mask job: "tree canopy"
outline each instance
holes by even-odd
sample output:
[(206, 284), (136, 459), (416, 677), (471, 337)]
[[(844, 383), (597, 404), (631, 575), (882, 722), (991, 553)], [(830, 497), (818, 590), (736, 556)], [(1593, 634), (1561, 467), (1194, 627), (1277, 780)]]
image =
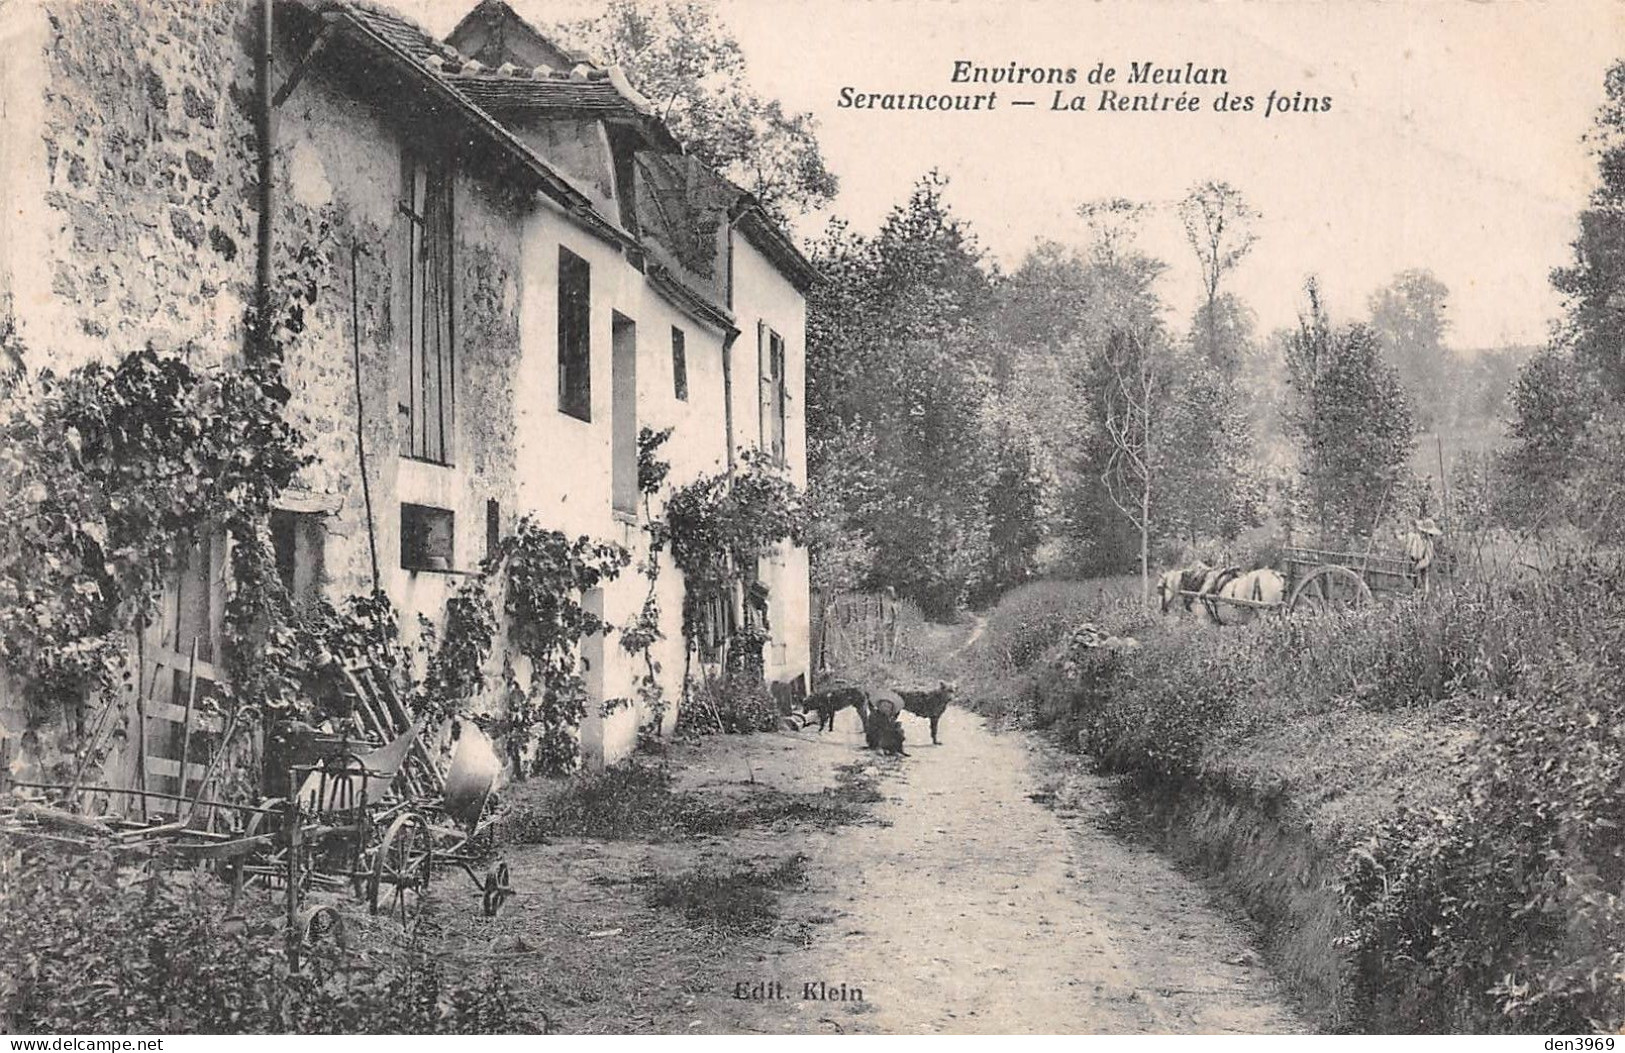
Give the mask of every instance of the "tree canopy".
[(834, 197), (839, 183), (825, 164), (816, 135), (816, 122), (810, 114), (787, 112), (779, 101), (759, 95), (748, 83), (746, 58), (732, 33), (703, 0), (611, 0), (600, 13), (559, 27), (565, 38), (602, 61), (622, 66), (631, 82), (654, 103), (675, 134), (694, 155), (737, 182), (781, 221), (820, 207)]

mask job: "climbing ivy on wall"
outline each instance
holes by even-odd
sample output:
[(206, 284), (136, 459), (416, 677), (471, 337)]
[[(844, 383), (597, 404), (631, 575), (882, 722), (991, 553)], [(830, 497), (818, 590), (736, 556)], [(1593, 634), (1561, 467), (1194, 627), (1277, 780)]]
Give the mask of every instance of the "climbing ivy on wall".
[[(785, 540), (799, 543), (805, 518), (803, 495), (769, 456), (756, 451), (746, 451), (738, 464), (726, 470), (702, 476), (670, 493), (665, 509), (665, 535), (675, 565), (683, 572), (685, 585), (682, 625), (687, 650), (691, 652), (702, 628), (707, 603), (718, 594), (731, 597), (760, 559)], [(749, 635), (758, 646), (766, 638), (761, 630), (741, 626), (734, 636)], [(753, 583), (758, 595), (746, 597), (752, 602), (765, 603), (765, 586)]]
[(123, 673), (126, 633), (148, 617), (166, 575), (177, 569), (193, 542), (216, 531), (240, 531), (266, 516), (275, 497), (305, 462), (300, 437), (281, 417), (287, 394), (273, 370), (202, 369), (148, 347), (109, 365), (94, 362), (59, 375), (48, 368), (18, 376), (5, 395), (0, 431), (0, 533), (0, 660), (21, 679), (35, 716), (47, 718), (56, 711), (82, 722), (87, 703), (108, 691)]
[(643, 661), (643, 669), (636, 679), (637, 701), (644, 716), (639, 728), (640, 744), (648, 746), (658, 742), (668, 705), (659, 677), (662, 668), (652, 652), (655, 644), (666, 637), (660, 628), (661, 612), (656, 591), (660, 573), (660, 557), (666, 548), (667, 530), (664, 520), (654, 516), (651, 503), (670, 473), (670, 464), (659, 457), (659, 451), (672, 434), (672, 428), (657, 431), (644, 427), (638, 435), (638, 485), (642, 497), (643, 529), (647, 537), (645, 558), (638, 564), (638, 571), (648, 582), (647, 592), (638, 612), (620, 631), (620, 645), (625, 652)]
[(549, 776), (573, 770), (579, 759), (578, 731), (588, 699), (578, 648), (583, 637), (604, 632), (608, 624), (583, 606), (584, 594), (613, 579), (632, 561), (623, 547), (582, 537), (573, 540), (526, 517), (517, 524), (514, 533), (502, 539), (490, 565), (503, 575), (503, 611), (507, 638), (514, 650), (528, 659), (531, 669), (528, 688), (521, 686), (511, 663), (505, 674), (507, 685), (505, 711), (493, 728), (503, 739), (516, 772), (525, 771), (524, 754), (534, 746), (528, 771)]

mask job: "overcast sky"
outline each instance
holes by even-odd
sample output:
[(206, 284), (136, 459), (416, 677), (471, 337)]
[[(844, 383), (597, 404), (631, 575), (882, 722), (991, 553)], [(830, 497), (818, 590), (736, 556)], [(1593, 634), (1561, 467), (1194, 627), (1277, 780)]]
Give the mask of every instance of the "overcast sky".
[[(1223, 179), (1238, 187), (1263, 215), (1258, 245), (1235, 274), (1232, 289), (1253, 306), (1263, 331), (1294, 321), (1305, 275), (1318, 273), (1334, 316), (1363, 315), (1368, 295), (1403, 268), (1428, 267), (1451, 288), (1452, 344), (1462, 347), (1542, 340), (1559, 305), (1546, 280), (1550, 268), (1567, 262), (1577, 215), (1595, 178), (1582, 138), (1600, 101), (1605, 68), (1625, 53), (1625, 3), (1614, 0), (1523, 2), (1333, 0), (1327, 3), (1076, 0), (717, 0), (745, 50), (755, 87), (817, 117), (826, 158), (843, 185), (832, 211), (871, 231), (925, 170), (938, 166), (952, 181), (947, 197), (1002, 266), (1013, 267), (1039, 236), (1077, 243), (1084, 234), (1073, 208), (1086, 199), (1123, 196), (1168, 206), (1148, 227), (1142, 246), (1172, 264), (1163, 292), (1182, 320), (1198, 300), (1196, 265), (1170, 206), (1198, 179)], [(1001, 90), (1000, 108), (986, 113), (889, 113), (837, 108), (841, 87), (873, 92), (984, 90), (949, 84), (956, 59), (989, 66), (1076, 66), (1081, 80), (1098, 61), (1117, 67), (1120, 91), (1151, 91), (1121, 84), (1131, 61), (1227, 68), (1230, 91), (1264, 98), (1271, 89), (1332, 98), (1329, 114), (1050, 112), (1050, 89)], [(399, 6), (444, 34), (470, 4), (457, 0), (409, 0)], [(543, 25), (591, 7), (578, 1), (512, 0), (517, 10)], [(1012, 110), (1003, 101), (1031, 97), (1039, 106)]]

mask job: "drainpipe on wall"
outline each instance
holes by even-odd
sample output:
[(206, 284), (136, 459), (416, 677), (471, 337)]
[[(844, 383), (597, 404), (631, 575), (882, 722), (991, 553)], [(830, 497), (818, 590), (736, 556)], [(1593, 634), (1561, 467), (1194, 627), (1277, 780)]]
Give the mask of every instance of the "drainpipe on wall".
[(256, 283), (256, 315), (262, 333), (268, 333), (271, 302), (273, 225), (272, 218), (273, 197), (272, 176), (274, 141), (271, 77), (273, 34), (273, 0), (258, 0), (260, 27), (255, 64), (259, 107), (257, 113), (259, 208)]

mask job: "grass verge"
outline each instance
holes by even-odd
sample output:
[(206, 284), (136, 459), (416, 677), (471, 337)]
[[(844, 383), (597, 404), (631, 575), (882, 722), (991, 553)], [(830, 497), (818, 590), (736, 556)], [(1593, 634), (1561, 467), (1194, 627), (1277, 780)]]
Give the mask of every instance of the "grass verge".
[(533, 790), (511, 803), (498, 823), (498, 838), (509, 843), (541, 843), (551, 838), (574, 837), (613, 841), (663, 841), (703, 835), (720, 835), (751, 828), (797, 823), (827, 829), (869, 820), (867, 805), (882, 798), (859, 764), (838, 768), (836, 787), (818, 793), (790, 793), (766, 787), (752, 787), (749, 792), (722, 800), (712, 800), (700, 794), (674, 790), (669, 771), (632, 762), (571, 780), (564, 786)]
[(807, 856), (798, 853), (769, 865), (749, 864), (720, 871), (706, 867), (674, 874), (656, 875), (648, 900), (651, 905), (680, 912), (690, 925), (733, 935), (762, 935), (773, 929), (779, 917), (777, 892), (801, 887), (805, 883)]

